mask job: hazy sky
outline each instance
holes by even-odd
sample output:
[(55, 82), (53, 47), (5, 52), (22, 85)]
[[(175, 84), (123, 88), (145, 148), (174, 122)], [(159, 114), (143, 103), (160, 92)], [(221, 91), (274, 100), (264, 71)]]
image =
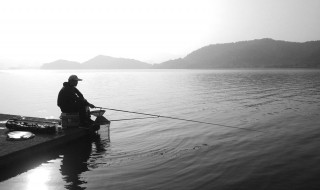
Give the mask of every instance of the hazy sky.
[(60, 59), (82, 62), (101, 54), (111, 56), (137, 59), (151, 63), (156, 63), (185, 56), (194, 50), (210, 44), (233, 42), (247, 40), (266, 38), (266, 37), (281, 40), (303, 42), (313, 40), (320, 40), (320, 0), (50, 0), (2, 0), (0, 4), (0, 63), (18, 62), (26, 64), (51, 62)]

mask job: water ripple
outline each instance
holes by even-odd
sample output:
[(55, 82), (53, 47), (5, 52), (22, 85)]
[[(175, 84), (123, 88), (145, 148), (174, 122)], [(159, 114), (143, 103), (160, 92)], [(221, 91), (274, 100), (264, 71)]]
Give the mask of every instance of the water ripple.
[[(320, 70), (266, 70), (172, 71), (162, 70), (160, 71), (79, 71), (78, 75), (85, 79), (79, 86), (85, 97), (100, 106), (207, 122), (264, 131), (265, 133), (250, 132), (245, 130), (160, 118), (111, 122), (110, 134), (111, 140), (107, 139), (106, 129), (101, 129), (99, 138), (93, 140), (90, 152), (83, 156), (86, 160), (73, 170), (66, 174), (61, 180), (74, 179), (68, 183), (76, 184), (80, 180), (79, 188), (96, 189), (257, 189), (314, 189), (320, 186), (318, 178), (320, 174), (317, 166), (320, 160), (319, 147), (319, 138), (320, 82)], [(17, 88), (2, 87), (9, 90), (4, 91), (1, 103), (3, 113), (11, 112), (23, 115), (36, 116), (60, 115), (56, 105), (56, 95), (66, 77), (70, 71), (50, 72), (30, 78), (26, 75), (0, 75), (1, 82), (19, 79)], [(136, 115), (126, 113), (107, 111), (105, 116), (112, 120), (137, 117)], [(18, 93), (24, 86), (28, 86), (27, 93)], [(47, 83), (54, 84), (49, 89), (42, 89)], [(16, 176), (13, 181), (23, 181), (21, 176)], [(9, 180), (5, 186), (11, 187), (15, 184)], [(43, 97), (42, 94), (53, 94), (53, 97)], [(11, 106), (13, 100), (17, 100), (16, 107)], [(85, 165), (87, 170), (80, 169)]]

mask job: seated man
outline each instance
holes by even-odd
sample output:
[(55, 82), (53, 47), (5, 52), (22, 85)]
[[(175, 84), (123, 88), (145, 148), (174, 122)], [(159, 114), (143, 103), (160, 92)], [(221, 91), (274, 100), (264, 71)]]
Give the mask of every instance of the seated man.
[(71, 75), (68, 80), (68, 82), (63, 82), (63, 86), (58, 95), (57, 104), (60, 108), (63, 113), (73, 113), (77, 112), (79, 113), (80, 121), (80, 125), (83, 126), (88, 126), (92, 121), (90, 117), (89, 111), (88, 113), (86, 109), (89, 105), (90, 108), (94, 108), (95, 106), (87, 101), (82, 94), (76, 87), (78, 83), (78, 81), (82, 81), (82, 79), (80, 79), (75, 75)]

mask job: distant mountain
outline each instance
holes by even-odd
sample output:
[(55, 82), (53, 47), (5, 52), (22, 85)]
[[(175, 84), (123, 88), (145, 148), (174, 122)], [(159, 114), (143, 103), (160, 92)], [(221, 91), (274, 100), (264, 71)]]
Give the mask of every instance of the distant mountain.
[(320, 68), (320, 41), (313, 41), (301, 43), (293, 42), (279, 41), (267, 38), (257, 40), (245, 41), (233, 43), (217, 44), (204, 47), (190, 53), (186, 57), (168, 61), (158, 64), (153, 65), (132, 59), (120, 58), (116, 58), (108, 56), (99, 55), (83, 63), (61, 60), (50, 63), (43, 64), (41, 68), (44, 69), (150, 69), (204, 69), (227, 68)]
[(46, 63), (41, 66), (41, 69), (147, 69), (151, 67), (152, 65), (150, 64), (135, 60), (131, 59), (120, 58), (116, 58), (107, 56), (99, 55), (83, 63), (76, 62), (64, 60), (58, 60), (50, 63)]
[(302, 43), (279, 41), (271, 39), (259, 39), (261, 40), (256, 40), (232, 43), (210, 45), (199, 49), (180, 59), (172, 60), (156, 65), (152, 68), (173, 69), (203, 69), (226, 68), (320, 68), (320, 41), (314, 41)]
[(120, 58), (116, 58), (108, 56), (99, 55), (85, 62), (81, 65), (83, 69), (147, 69), (151, 67), (151, 65), (150, 64), (139, 61), (132, 59)]
[(152, 68), (157, 69), (176, 69), (187, 68), (191, 68), (191, 66), (188, 62), (181, 58), (177, 59), (171, 60), (161, 63), (162, 64), (154, 64)]
[(41, 69), (79, 69), (81, 68), (81, 64), (77, 62), (64, 60), (58, 60), (50, 63), (46, 63), (41, 66)]

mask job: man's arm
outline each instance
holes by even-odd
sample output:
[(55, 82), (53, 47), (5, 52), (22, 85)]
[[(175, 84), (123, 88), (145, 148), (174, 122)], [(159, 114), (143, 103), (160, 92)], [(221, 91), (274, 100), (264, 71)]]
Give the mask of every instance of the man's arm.
[(76, 88), (75, 87), (75, 92), (80, 99), (85, 102), (85, 105), (86, 103), (88, 107), (89, 106), (91, 108), (95, 108), (95, 106), (87, 101), (84, 97), (82, 93)]

